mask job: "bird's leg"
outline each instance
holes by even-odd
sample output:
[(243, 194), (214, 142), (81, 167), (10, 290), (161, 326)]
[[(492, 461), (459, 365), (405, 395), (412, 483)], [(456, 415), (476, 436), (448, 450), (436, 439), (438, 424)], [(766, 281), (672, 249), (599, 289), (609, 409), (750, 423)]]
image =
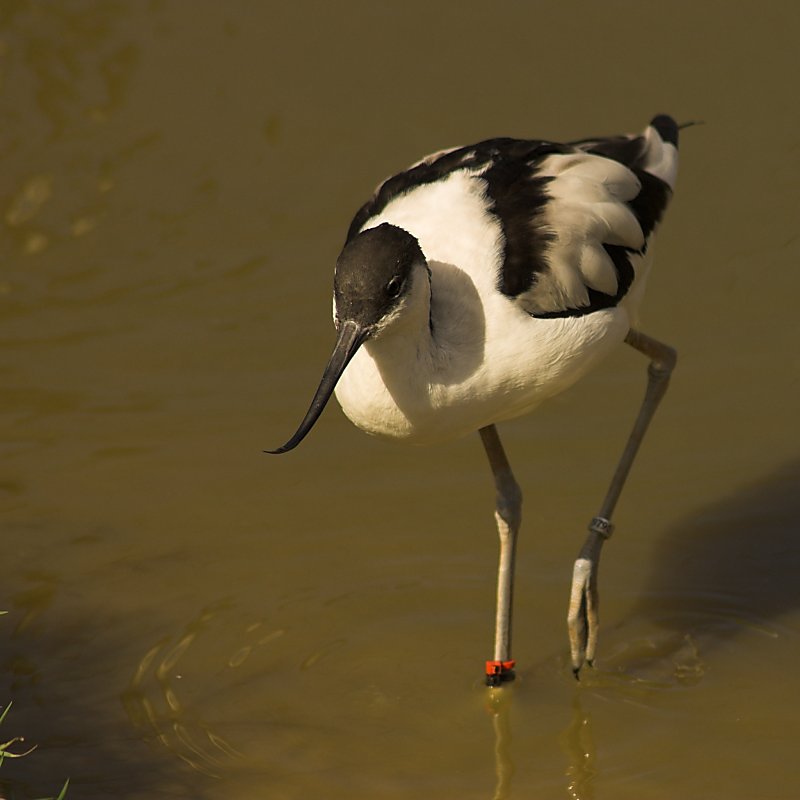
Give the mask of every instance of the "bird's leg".
[(517, 534), (521, 520), (522, 493), (514, 477), (495, 426), (490, 424), (479, 431), (493, 473), (496, 489), (496, 506), (495, 515), (500, 541), (500, 551), (498, 573), (494, 655), (492, 660), (486, 662), (486, 683), (492, 687), (513, 679), (514, 675), (513, 669), (514, 663), (511, 659), (511, 631), (515, 550)]
[(599, 622), (597, 578), (601, 549), (604, 542), (613, 532), (611, 517), (639, 447), (649, 424), (667, 388), (677, 357), (674, 349), (631, 328), (624, 341), (649, 358), (648, 383), (643, 403), (598, 515), (589, 524), (589, 534), (574, 565), (568, 615), (568, 625), (573, 673), (577, 676), (584, 662), (592, 665), (595, 654)]

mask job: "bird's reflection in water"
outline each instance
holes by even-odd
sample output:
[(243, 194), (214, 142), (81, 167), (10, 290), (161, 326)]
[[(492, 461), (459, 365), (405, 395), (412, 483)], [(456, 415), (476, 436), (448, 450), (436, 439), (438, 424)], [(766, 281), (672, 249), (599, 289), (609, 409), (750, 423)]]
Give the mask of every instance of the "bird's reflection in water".
[(515, 769), (511, 751), (511, 732), (509, 716), (513, 691), (512, 687), (488, 688), (488, 696), (487, 709), (491, 717), (495, 739), (495, 761), (496, 783), (493, 800), (507, 800), (510, 796), (512, 779)]
[[(591, 800), (595, 797), (594, 784), (596, 773), (596, 749), (592, 733), (590, 716), (583, 710), (580, 698), (580, 692), (576, 692), (573, 699), (573, 710), (570, 722), (558, 739), (568, 763), (565, 774), (566, 780), (566, 795), (573, 800)], [(487, 710), (491, 718), (495, 741), (494, 751), (496, 782), (492, 800), (508, 800), (512, 795), (512, 780), (516, 770), (512, 752), (512, 736), (510, 718), (513, 689), (507, 686), (500, 689), (490, 689), (487, 704)]]
[(592, 800), (594, 796), (594, 780), (596, 773), (596, 752), (589, 715), (584, 712), (580, 700), (580, 693), (576, 692), (573, 699), (573, 711), (570, 724), (560, 737), (560, 744), (568, 759), (569, 765), (566, 770), (567, 784), (567, 796), (576, 800)]

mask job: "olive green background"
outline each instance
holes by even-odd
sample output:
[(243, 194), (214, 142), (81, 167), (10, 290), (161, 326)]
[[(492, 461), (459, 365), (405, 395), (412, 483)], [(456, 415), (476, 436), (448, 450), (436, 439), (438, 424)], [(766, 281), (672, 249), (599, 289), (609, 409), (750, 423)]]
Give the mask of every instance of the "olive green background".
[[(795, 671), (800, 660), (798, 354), (800, 116), (796, 96), (800, 12), (796, 3), (356, 2), (9, 2), (0, 3), (0, 525), (0, 703), (14, 700), (0, 739), (22, 734), (38, 750), (0, 768), (6, 798), (42, 797), (71, 777), (70, 798), (474, 798), (631, 800), (793, 798), (800, 778)], [(477, 437), (422, 450), (373, 440), (353, 428), (333, 404), (300, 450), (277, 459), (260, 452), (285, 441), (304, 411), (333, 341), (330, 313), (331, 272), (350, 218), (378, 181), (431, 151), (498, 135), (567, 139), (639, 130), (658, 112), (706, 123), (684, 131), (679, 186), (661, 233), (643, 312), (643, 329), (679, 349), (679, 367), (626, 489), (601, 569), (602, 622), (598, 668), (577, 685), (568, 669), (565, 615), (571, 564), (604, 491), (645, 387), (645, 359), (624, 347), (602, 369), (531, 416), (500, 427), (525, 497), (514, 637), (520, 679), (494, 706), (479, 679), (491, 646), (496, 539), (491, 478)]]

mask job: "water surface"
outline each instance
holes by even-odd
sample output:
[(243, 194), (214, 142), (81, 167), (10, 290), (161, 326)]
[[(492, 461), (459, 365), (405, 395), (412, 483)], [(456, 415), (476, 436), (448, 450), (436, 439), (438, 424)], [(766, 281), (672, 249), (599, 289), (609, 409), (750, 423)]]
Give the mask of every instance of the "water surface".
[[(427, 4), (120, 3), (7, 2), (0, 10), (0, 264), (0, 365), (2, 552), (0, 702), (15, 701), (2, 730), (39, 746), (30, 757), (1, 766), (4, 796), (25, 799), (55, 793), (68, 775), (71, 796), (85, 798), (408, 798), (422, 794), (458, 798), (791, 798), (798, 780), (793, 669), (800, 659), (798, 499), (800, 366), (795, 301), (800, 288), (797, 179), (800, 130), (794, 87), (799, 12), (794, 4), (697, 5)], [(332, 406), (302, 448), (278, 460), (260, 452), (283, 442), (303, 413), (332, 342), (329, 295), (332, 267), (351, 216), (379, 180), (431, 151), (499, 134), (564, 139), (637, 129), (659, 111), (706, 123), (684, 132), (679, 188), (663, 229), (643, 311), (643, 330), (678, 347), (679, 368), (627, 486), (602, 566), (603, 620), (598, 668), (577, 685), (570, 675), (564, 621), (571, 565), (602, 495), (644, 389), (644, 360), (626, 347), (573, 390), (500, 431), (525, 494), (515, 634), (519, 681), (494, 702), (480, 683), (481, 662), (490, 655), (496, 541), (491, 480), (478, 437), (421, 450), (383, 443), (360, 434)]]

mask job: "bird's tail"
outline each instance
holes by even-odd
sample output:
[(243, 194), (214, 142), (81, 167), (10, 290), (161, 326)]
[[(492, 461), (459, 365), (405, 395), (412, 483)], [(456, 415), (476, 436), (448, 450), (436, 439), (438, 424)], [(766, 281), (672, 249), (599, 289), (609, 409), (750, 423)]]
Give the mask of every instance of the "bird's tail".
[(679, 129), (685, 126), (679, 126), (671, 116), (660, 114), (653, 118), (643, 135), (645, 141), (642, 166), (645, 171), (657, 177), (674, 189), (677, 175), (678, 161), (678, 149)]

